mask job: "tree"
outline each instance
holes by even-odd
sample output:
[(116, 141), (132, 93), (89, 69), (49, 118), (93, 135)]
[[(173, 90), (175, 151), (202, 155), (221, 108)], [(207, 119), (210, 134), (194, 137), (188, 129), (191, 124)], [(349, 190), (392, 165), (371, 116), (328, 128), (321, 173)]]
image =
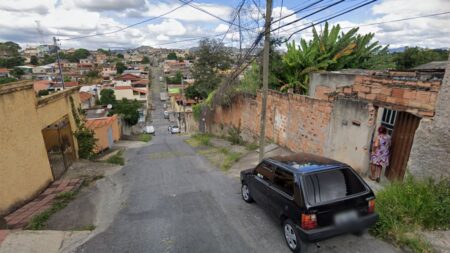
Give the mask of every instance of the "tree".
[(17, 81), (17, 79), (10, 77), (1, 77), (0, 80), (0, 84), (3, 84)]
[(304, 94), (308, 92), (309, 78), (309, 73), (320, 70), (338, 70), (346, 68), (362, 68), (375, 55), (384, 48), (377, 43), (379, 41), (371, 42), (374, 36), (372, 33), (361, 35), (357, 34), (358, 28), (353, 28), (346, 33), (342, 32), (339, 25), (333, 26), (330, 31), (326, 22), (323, 32), (319, 33), (313, 27), (313, 39), (308, 42), (302, 38), (298, 47), (295, 42), (287, 43), (287, 51), (283, 58), (283, 62), (286, 68), (282, 75), (288, 83), (280, 89), (293, 88), (295, 92)]
[(145, 56), (143, 56), (143, 58), (141, 62), (143, 64), (149, 64), (150, 62), (150, 61), (149, 57)]
[(18, 44), (10, 41), (6, 42), (0, 42), (0, 55), (5, 55), (6, 57), (0, 59), (0, 67), (11, 68), (15, 67), (16, 66), (23, 65), (25, 61), (25, 59), (21, 57), (19, 51), (21, 48)]
[(177, 71), (175, 75), (176, 76), (170, 77), (166, 77), (166, 83), (169, 84), (181, 84), (182, 82), (183, 76), (180, 71)]
[(224, 47), (223, 43), (218, 40), (205, 39), (200, 41), (199, 49), (196, 53), (197, 60), (195, 62), (192, 69), (192, 75), (195, 81), (191, 89), (196, 89), (197, 91), (192, 93), (192, 94), (196, 93), (200, 99), (206, 98), (213, 90), (217, 88), (223, 78), (219, 73), (230, 68), (232, 63), (231, 54), (230, 50)]
[(116, 65), (116, 69), (118, 74), (122, 74), (127, 68), (124, 63), (120, 62), (117, 62)]
[(112, 55), (111, 54), (111, 53), (108, 49), (108, 51), (101, 48), (100, 48), (96, 50), (98, 51), (97, 52), (104, 54), (108, 56)]
[(49, 91), (45, 89), (44, 90), (40, 90), (38, 91), (38, 95), (39, 97), (49, 95)]
[(81, 48), (74, 51), (75, 52), (66, 55), (64, 56), (63, 54), (61, 58), (69, 60), (71, 62), (78, 62), (81, 60), (79, 59), (84, 59), (88, 57), (90, 54), (90, 52), (86, 49)]
[(131, 100), (131, 101), (125, 98), (121, 99), (123, 100), (117, 102), (115, 106), (113, 106), (113, 113), (121, 115), (125, 122), (130, 125), (136, 125), (139, 119), (139, 113), (138, 109), (142, 106), (141, 105), (137, 100)]
[(167, 55), (167, 59), (170, 60), (177, 60), (177, 56), (175, 52), (171, 52)]
[(123, 59), (124, 59), (124, 55), (120, 53), (119, 52), (116, 56), (118, 57), (116, 58)]
[(423, 64), (433, 61), (446, 61), (449, 53), (448, 50), (440, 49), (425, 49), (417, 47), (406, 47), (404, 51), (399, 53), (394, 53), (394, 60), (398, 69), (403, 70), (410, 69)]
[(56, 61), (56, 55), (49, 55), (45, 54), (42, 60), (42, 64), (44, 65), (48, 64), (53, 63)]
[(63, 78), (64, 82), (68, 82), (72, 81), (71, 77), (69, 76), (64, 76)]
[(35, 65), (39, 65), (39, 62), (37, 56), (34, 56), (34, 55), (30, 57), (30, 64)]
[(100, 104), (102, 105), (106, 105), (110, 104), (114, 106), (116, 103), (116, 98), (114, 92), (114, 90), (110, 89), (102, 89), (100, 93)]
[(87, 76), (88, 77), (93, 78), (98, 77), (99, 71), (95, 70), (91, 70), (86, 74)]
[(23, 69), (19, 68), (14, 68), (14, 69), (10, 71), (10, 74), (18, 79), (20, 79), (25, 73)]

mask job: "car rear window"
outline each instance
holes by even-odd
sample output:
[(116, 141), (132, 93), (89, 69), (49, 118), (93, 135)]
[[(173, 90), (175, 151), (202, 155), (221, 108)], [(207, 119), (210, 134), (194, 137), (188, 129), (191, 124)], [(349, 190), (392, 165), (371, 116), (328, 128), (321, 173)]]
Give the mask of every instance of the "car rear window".
[(343, 168), (339, 169), (331, 170), (305, 175), (304, 179), (305, 195), (306, 200), (312, 205), (339, 199), (366, 191), (366, 188), (360, 180), (354, 173), (353, 171), (347, 168)]

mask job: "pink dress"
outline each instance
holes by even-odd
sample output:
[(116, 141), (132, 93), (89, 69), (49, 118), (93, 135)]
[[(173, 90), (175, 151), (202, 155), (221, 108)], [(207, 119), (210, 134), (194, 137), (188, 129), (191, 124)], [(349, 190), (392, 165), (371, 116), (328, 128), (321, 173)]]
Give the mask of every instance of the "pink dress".
[(389, 164), (389, 157), (390, 153), (389, 150), (391, 143), (391, 137), (386, 134), (382, 134), (377, 137), (378, 139), (379, 146), (371, 156), (371, 163), (377, 165), (381, 166), (385, 168), (390, 165)]

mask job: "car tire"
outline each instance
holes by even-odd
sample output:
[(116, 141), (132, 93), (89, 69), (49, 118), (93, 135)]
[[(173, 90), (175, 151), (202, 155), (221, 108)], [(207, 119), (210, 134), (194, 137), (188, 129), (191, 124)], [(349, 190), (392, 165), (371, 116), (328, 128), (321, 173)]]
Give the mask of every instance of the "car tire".
[(361, 237), (367, 232), (367, 229), (363, 229), (358, 231), (351, 233), (356, 236)]
[(286, 219), (283, 223), (283, 227), (282, 227), (285, 240), (290, 250), (295, 253), (306, 253), (308, 250), (308, 244), (301, 239), (297, 230), (294, 223), (289, 219)]
[(254, 201), (252, 197), (251, 196), (249, 188), (247, 184), (246, 183), (242, 183), (241, 190), (241, 195), (244, 201), (248, 203), (252, 203)]

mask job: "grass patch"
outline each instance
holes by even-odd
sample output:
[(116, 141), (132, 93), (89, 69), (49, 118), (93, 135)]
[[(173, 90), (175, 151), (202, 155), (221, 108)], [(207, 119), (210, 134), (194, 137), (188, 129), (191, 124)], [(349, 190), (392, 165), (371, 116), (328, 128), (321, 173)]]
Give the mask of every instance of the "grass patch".
[(122, 166), (125, 164), (125, 160), (122, 155), (123, 155), (123, 150), (120, 150), (120, 151), (108, 158), (106, 161), (108, 163), (119, 165), (123, 165)]
[(376, 209), (380, 216), (380, 220), (370, 229), (371, 233), (379, 237), (392, 242), (399, 246), (404, 246), (408, 247), (415, 252), (431, 252), (433, 251), (430, 245), (422, 239), (418, 232), (422, 230), (444, 230), (450, 228), (450, 224), (449, 220), (450, 214), (450, 181), (447, 179), (436, 183), (431, 180), (419, 181), (409, 177), (403, 182), (395, 182), (391, 184), (377, 194), (377, 205)]
[(47, 210), (33, 217), (30, 222), (27, 226), (26, 229), (33, 230), (39, 230), (44, 228), (47, 221), (51, 216), (52, 215), (58, 211), (66, 207), (68, 203), (74, 199), (78, 192), (74, 191), (75, 192), (66, 192), (58, 194), (55, 199), (51, 207)]
[(146, 142), (148, 142), (152, 140), (152, 136), (149, 134), (143, 133), (139, 135), (139, 141)]
[(240, 159), (241, 155), (241, 153), (233, 152), (228, 152), (230, 153), (226, 154), (225, 160), (223, 162), (221, 166), (221, 169), (225, 171), (229, 170), (235, 162), (236, 162)]
[(240, 137), (241, 132), (239, 128), (238, 128), (233, 127), (228, 130), (228, 135), (227, 139), (234, 145), (240, 145), (244, 144), (244, 142), (241, 136)]
[(79, 228), (73, 229), (76, 231), (91, 231), (95, 230), (96, 226), (92, 224), (90, 224)]
[(192, 138), (187, 139), (186, 142), (193, 147), (206, 146), (210, 146), (210, 142), (211, 136), (210, 134), (195, 134), (190, 137)]
[(252, 151), (257, 149), (258, 147), (259, 149), (259, 145), (256, 143), (248, 143), (247, 145), (246, 143), (246, 148), (248, 151)]

